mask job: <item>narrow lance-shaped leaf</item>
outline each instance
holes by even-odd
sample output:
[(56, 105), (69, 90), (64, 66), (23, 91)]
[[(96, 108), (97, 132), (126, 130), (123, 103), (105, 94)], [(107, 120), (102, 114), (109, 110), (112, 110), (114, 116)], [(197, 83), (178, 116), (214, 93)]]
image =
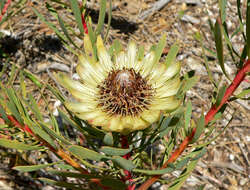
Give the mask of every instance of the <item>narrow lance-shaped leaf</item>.
[(102, 178), (101, 180), (101, 184), (106, 187), (111, 187), (112, 190), (119, 189), (119, 190), (123, 190), (127, 189), (127, 187), (125, 183), (120, 180), (116, 179), (108, 178)]
[(41, 169), (46, 168), (53, 165), (58, 164), (56, 163), (52, 163), (48, 164), (40, 164), (36, 165), (22, 166), (17, 166), (12, 168), (12, 169), (17, 170), (23, 172), (29, 172), (36, 171)]
[(225, 21), (226, 19), (226, 8), (227, 0), (219, 0), (220, 13), (222, 25)]
[(83, 188), (79, 187), (79, 183), (70, 183), (59, 181), (52, 180), (47, 178), (37, 178), (40, 180), (46, 183), (57, 186), (61, 187), (65, 187), (66, 189), (77, 190), (83, 190)]
[(53, 23), (47, 21), (43, 16), (44, 15), (42, 15), (37, 11), (38, 10), (32, 7), (32, 9), (34, 12), (39, 18), (40, 20), (41, 18), (41, 21), (48, 25), (48, 27), (52, 29), (57, 35), (57, 36), (63, 40), (65, 42), (66, 42), (66, 38), (65, 37), (57, 28)]
[(29, 145), (15, 140), (10, 140), (1, 138), (0, 141), (0, 146), (2, 146), (6, 148), (10, 148), (20, 150), (38, 150), (44, 148), (40, 146)]
[(63, 21), (59, 15), (57, 13), (57, 18), (59, 22), (59, 24), (64, 34), (71, 44), (73, 44), (75, 47), (79, 49), (79, 48), (74, 42), (71, 38), (67, 30)]
[(119, 166), (123, 169), (130, 171), (136, 167), (131, 160), (128, 160), (118, 156), (114, 156), (116, 157), (112, 158), (112, 162)]
[(164, 174), (173, 172), (175, 169), (176, 168), (171, 167), (167, 167), (167, 168), (155, 170), (151, 170), (137, 169), (133, 169), (133, 172), (142, 173), (142, 174), (151, 175), (162, 175)]
[(161, 38), (159, 42), (155, 48), (154, 51), (155, 51), (155, 55), (154, 62), (157, 63), (160, 59), (164, 48), (166, 44), (166, 34), (164, 34)]
[(179, 190), (181, 188), (183, 184), (189, 176), (193, 170), (196, 166), (198, 162), (198, 160), (193, 160), (195, 161), (191, 161), (189, 165), (188, 165), (186, 169), (179, 178), (176, 179), (173, 183), (168, 189), (169, 190)]
[(224, 61), (223, 45), (222, 36), (222, 27), (220, 18), (217, 18), (214, 28), (215, 45), (216, 45), (217, 56), (219, 63), (220, 66), (223, 72), (227, 77), (229, 79), (230, 79), (227, 74), (225, 70)]
[(107, 159), (108, 157), (92, 150), (79, 146), (75, 145), (73, 145), (68, 148), (69, 151), (80, 159), (86, 159), (98, 161), (102, 161), (103, 159)]
[(84, 35), (84, 29), (82, 24), (82, 20), (81, 13), (78, 2), (77, 0), (70, 0), (70, 2), (71, 8), (75, 17), (77, 25), (82, 35), (83, 33)]
[(175, 45), (172, 45), (170, 49), (166, 58), (165, 63), (167, 66), (167, 67), (174, 61), (175, 61), (177, 54), (179, 50), (179, 47), (177, 43), (173, 44)]
[(205, 118), (203, 114), (202, 115), (198, 121), (195, 134), (191, 142), (192, 143), (196, 142), (198, 140), (202, 133), (204, 129), (205, 125)]
[(132, 147), (131, 147), (128, 149), (117, 148), (113, 147), (104, 146), (102, 147), (101, 147), (100, 151), (108, 155), (117, 156), (122, 156), (128, 153), (132, 150)]
[(222, 100), (227, 88), (224, 84), (220, 89), (217, 97), (215, 105), (218, 106), (220, 105), (221, 101)]
[(106, 38), (107, 39), (110, 28), (112, 17), (112, 0), (109, 0), (109, 4), (108, 19), (107, 30), (104, 38), (104, 42), (106, 42)]
[(99, 14), (97, 27), (95, 32), (96, 34), (96, 36), (100, 34), (101, 34), (101, 32), (103, 28), (105, 18), (106, 10), (106, 6), (107, 0), (101, 0), (100, 5)]
[(191, 119), (192, 111), (192, 106), (191, 101), (188, 101), (186, 108), (185, 117), (184, 115), (185, 119), (185, 131), (187, 134), (188, 130), (188, 127)]

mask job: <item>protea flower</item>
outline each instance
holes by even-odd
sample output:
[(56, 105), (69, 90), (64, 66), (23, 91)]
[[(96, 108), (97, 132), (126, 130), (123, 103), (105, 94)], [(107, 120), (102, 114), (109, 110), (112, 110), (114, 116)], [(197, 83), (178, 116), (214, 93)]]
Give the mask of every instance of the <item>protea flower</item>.
[(180, 101), (177, 100), (175, 96), (180, 86), (179, 72), (180, 68), (180, 63), (174, 62), (167, 67), (164, 63), (158, 63), (155, 58), (156, 56), (154, 50), (147, 54), (143, 59), (139, 60), (138, 55), (137, 48), (134, 42), (129, 42), (127, 51), (116, 52), (112, 58), (107, 51), (100, 36), (97, 37), (97, 52), (98, 62), (93, 59), (92, 49), (87, 35), (85, 39), (85, 54), (79, 55), (79, 63), (75, 69), (82, 80), (76, 81), (63, 74), (59, 74), (59, 81), (64, 85), (77, 101), (66, 101), (65, 106), (77, 115), (81, 119), (88, 121), (92, 125), (101, 127), (107, 131), (121, 132), (123, 134), (127, 134), (133, 131), (145, 129), (158, 120), (161, 113), (171, 112), (179, 106)]

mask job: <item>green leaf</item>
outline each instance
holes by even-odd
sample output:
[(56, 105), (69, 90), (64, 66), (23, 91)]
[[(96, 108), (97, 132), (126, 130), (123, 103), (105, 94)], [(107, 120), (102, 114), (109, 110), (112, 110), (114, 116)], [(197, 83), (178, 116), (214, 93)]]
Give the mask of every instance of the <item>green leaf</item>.
[(40, 128), (40, 126), (35, 123), (34, 123), (30, 120), (27, 118), (25, 118), (25, 123), (27, 123), (27, 124), (31, 129), (32, 131), (43, 139), (48, 143), (55, 148), (56, 148), (56, 144), (55, 143), (49, 134), (44, 131), (44, 130)]
[(73, 44), (78, 50), (79, 48), (74, 42), (71, 38), (65, 26), (63, 21), (59, 15), (57, 13), (57, 18), (59, 22), (59, 24), (64, 34), (71, 44)]
[(6, 148), (10, 148), (20, 150), (38, 150), (44, 148), (40, 146), (35, 146), (26, 144), (15, 140), (10, 140), (1, 138), (0, 141), (0, 146), (2, 146)]
[(166, 45), (166, 34), (164, 34), (161, 38), (159, 42), (155, 48), (154, 50), (155, 54), (154, 63), (158, 63), (161, 57), (163, 50)]
[(246, 19), (246, 38), (247, 50), (247, 54), (249, 58), (250, 56), (250, 0), (247, 0), (247, 4)]
[(21, 70), (20, 75), (20, 83), (22, 95), (22, 96), (25, 100), (27, 97), (26, 86), (24, 80), (23, 72)]
[(71, 9), (72, 9), (74, 16), (76, 20), (77, 25), (82, 35), (83, 33), (84, 35), (84, 30), (82, 22), (81, 12), (79, 6), (78, 1), (76, 0), (70, 0)]
[(52, 174), (55, 175), (65, 177), (80, 178), (90, 179), (91, 178), (101, 178), (101, 176), (99, 176), (92, 174), (85, 174), (74, 172), (65, 171), (52, 169), (48, 169), (47, 171)]
[(6, 2), (6, 0), (2, 0), (1, 2), (0, 0), (0, 12), (1, 12)]
[[(206, 147), (205, 147), (198, 149), (199, 151), (199, 153), (193, 158), (191, 159), (193, 160), (197, 160), (204, 156), (207, 152), (207, 151)], [(197, 151), (198, 150), (194, 150), (193, 152)]]
[(110, 158), (106, 156), (92, 150), (76, 145), (73, 145), (69, 147), (68, 150), (77, 157), (81, 159), (86, 159), (98, 161), (101, 161), (109, 159)]
[(222, 32), (222, 27), (221, 22), (219, 18), (217, 18), (214, 28), (215, 45), (216, 45), (217, 56), (219, 63), (220, 66), (223, 72), (229, 80), (230, 80), (230, 79), (227, 74), (225, 70), (224, 61), (223, 49)]
[(42, 84), (36, 76), (28, 72), (25, 72), (24, 70), (24, 75), (30, 79), (37, 87), (42, 88), (43, 85)]
[(185, 127), (184, 127), (186, 134), (188, 131), (188, 127), (191, 119), (192, 113), (192, 105), (191, 101), (188, 101), (186, 108), (185, 117), (184, 115), (185, 119)]
[(8, 125), (6, 124), (0, 124), (0, 129), (8, 128)]
[(109, 5), (108, 18), (107, 29), (104, 39), (104, 41), (105, 43), (110, 29), (112, 17), (112, 0), (109, 0)]
[(204, 185), (199, 185), (198, 188), (197, 186), (195, 190), (204, 190), (204, 189), (206, 185), (207, 184), (202, 184)]
[(172, 118), (168, 117), (170, 118), (165, 118), (162, 123), (160, 129), (159, 137), (161, 138), (167, 135), (169, 134), (167, 133), (169, 133), (171, 129), (172, 129), (174, 128), (169, 126), (169, 125), (171, 121)]
[(109, 146), (113, 146), (114, 141), (113, 137), (112, 132), (107, 132), (109, 133), (106, 133), (103, 139), (104, 144), (108, 145)]
[(238, 98), (244, 98), (246, 95), (250, 94), (250, 88), (242, 90), (242, 92), (241, 92), (234, 97)]
[(71, 171), (75, 170), (71, 165), (65, 164), (57, 164), (56, 166), (61, 169), (66, 170), (73, 170)]
[(114, 163), (123, 169), (130, 171), (136, 167), (131, 160), (127, 160), (121, 157), (116, 156), (112, 158), (112, 162)]
[(9, 76), (7, 86), (11, 86), (13, 83), (15, 79), (16, 74), (16, 70), (17, 70), (15, 65), (13, 64), (11, 68), (10, 78)]
[(108, 155), (115, 156), (122, 156), (130, 152), (131, 152), (132, 148), (132, 146), (128, 149), (117, 148), (106, 146), (102, 146), (100, 150), (102, 152)]
[(174, 169), (178, 170), (182, 169), (185, 165), (186, 166), (190, 159), (189, 157), (185, 158), (180, 161), (179, 160), (175, 166), (176, 168)]
[(140, 62), (144, 57), (144, 46), (139, 46), (138, 52), (137, 54), (137, 58)]
[(224, 84), (220, 89), (218, 94), (217, 97), (215, 105), (218, 106), (219, 106), (223, 98), (227, 88)]
[(119, 190), (117, 189), (121, 190), (125, 190), (127, 187), (125, 183), (120, 180), (116, 179), (108, 178), (102, 178), (101, 180), (101, 184), (105, 186), (106, 187), (111, 187), (112, 190)]
[(118, 54), (122, 49), (122, 46), (119, 40), (117, 38), (116, 41), (115, 39), (113, 43), (109, 49), (109, 53), (112, 58), (114, 54)]
[(66, 38), (65, 37), (57, 28), (53, 23), (47, 21), (43, 16), (43, 15), (40, 14), (35, 8), (31, 7), (34, 12), (42, 22), (44, 22), (47, 26), (48, 24), (48, 27), (54, 31), (60, 39), (61, 39), (65, 42), (66, 42)]
[(51, 136), (55, 138), (56, 140), (60, 140), (62, 142), (67, 145), (71, 145), (73, 143), (71, 143), (66, 139), (62, 136), (58, 134), (47, 126), (47, 124), (40, 122), (40, 124), (45, 131)]
[(37, 104), (34, 98), (33, 99), (33, 95), (30, 93), (28, 97), (29, 97), (29, 102), (30, 100), (29, 106), (33, 112), (33, 113), (36, 117), (38, 120), (42, 121), (43, 119), (43, 117), (40, 111), (40, 109)]
[(82, 187), (78, 187), (80, 186), (79, 183), (73, 184), (75, 183), (70, 183), (58, 181), (53, 180), (46, 178), (37, 178), (40, 180), (46, 183), (57, 186), (64, 187), (67, 189), (76, 190), (83, 190), (83, 189)]
[(204, 61), (205, 67), (208, 74), (208, 76), (210, 80), (214, 85), (217, 89), (217, 87), (215, 81), (214, 81), (212, 73), (209, 67), (207, 56), (205, 52), (205, 49), (202, 34), (201, 36), (200, 32), (197, 32), (195, 35), (195, 37), (200, 43), (202, 50), (202, 54)]
[[(97, 58), (97, 52), (96, 41), (97, 37), (94, 32), (92, 28), (91, 22), (90, 21), (86, 23), (87, 24), (88, 32), (89, 37), (92, 45), (93, 51), (93, 55), (95, 60), (99, 60)], [(88, 19), (90, 20), (90, 18)]]
[(101, 0), (100, 5), (99, 14), (97, 27), (95, 32), (96, 34), (97, 37), (100, 33), (101, 35), (101, 32), (103, 28), (105, 18), (106, 10), (106, 6), (107, 0)]
[[(1, 105), (0, 106), (0, 114), (2, 119), (4, 119), (4, 121), (8, 124), (10, 124), (10, 122), (6, 113), (5, 112), (5, 111)], [(0, 101), (0, 103), (1, 103), (1, 102)]]
[(167, 167), (167, 168), (155, 170), (151, 170), (137, 169), (133, 169), (133, 172), (142, 173), (142, 174), (151, 175), (162, 175), (164, 174), (173, 172), (175, 169), (174, 167)]
[(178, 43), (174, 43), (176, 44), (172, 45), (168, 53), (166, 58), (165, 63), (167, 66), (167, 67), (171, 64), (172, 64), (173, 61), (175, 61), (177, 54), (179, 50), (179, 48)]
[(226, 8), (227, 0), (219, 0), (220, 14), (222, 24), (225, 22), (226, 18)]
[(182, 186), (183, 184), (189, 176), (193, 170), (196, 166), (198, 162), (198, 160), (193, 160), (195, 161), (191, 161), (189, 165), (188, 165), (186, 170), (184, 171), (180, 177), (178, 177), (168, 189), (169, 190), (179, 190)]
[(183, 81), (183, 85), (182, 86), (181, 91), (183, 94), (187, 92), (189, 90), (198, 82), (199, 78), (198, 76), (194, 76), (190, 78), (187, 78), (187, 79)]
[(16, 106), (13, 101), (8, 101), (6, 104), (8, 108), (11, 112), (12, 116), (13, 114), (16, 120), (17, 119), (20, 124), (23, 125), (23, 120), (17, 108), (16, 107)]
[(40, 164), (36, 165), (22, 166), (16, 166), (11, 169), (17, 170), (23, 172), (30, 172), (40, 170), (40, 169), (47, 168), (47, 167), (55, 165), (57, 163), (53, 163), (49, 164)]
[(202, 115), (198, 121), (195, 134), (191, 142), (192, 143), (196, 142), (199, 138), (203, 131), (205, 126), (205, 118), (203, 114)]

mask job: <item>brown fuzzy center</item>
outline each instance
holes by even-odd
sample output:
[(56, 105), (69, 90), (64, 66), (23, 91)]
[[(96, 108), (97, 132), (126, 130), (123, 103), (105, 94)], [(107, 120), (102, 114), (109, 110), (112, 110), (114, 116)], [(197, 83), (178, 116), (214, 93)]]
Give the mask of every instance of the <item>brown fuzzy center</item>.
[(101, 85), (98, 85), (99, 91), (99, 95), (98, 99), (99, 103), (98, 106), (102, 108), (106, 112), (110, 115), (115, 115), (130, 116), (128, 115), (136, 116), (144, 110), (148, 108), (151, 102), (153, 91), (152, 87), (148, 84), (146, 79), (145, 79), (138, 73), (133, 70), (135, 69), (125, 69), (120, 70), (111, 70), (106, 79)]

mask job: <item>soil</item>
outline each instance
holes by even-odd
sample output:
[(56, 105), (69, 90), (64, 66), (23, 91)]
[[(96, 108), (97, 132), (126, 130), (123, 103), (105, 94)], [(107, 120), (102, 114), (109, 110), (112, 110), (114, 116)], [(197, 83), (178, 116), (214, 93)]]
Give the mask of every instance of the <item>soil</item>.
[[(182, 63), (182, 74), (195, 69), (195, 75), (199, 76), (199, 81), (187, 94), (187, 98), (193, 102), (194, 117), (198, 117), (202, 112), (206, 112), (210, 108), (213, 91), (213, 85), (209, 80), (204, 64), (201, 45), (195, 38), (196, 33), (200, 32), (203, 37), (204, 46), (216, 53), (214, 40), (209, 25), (209, 19), (214, 23), (219, 14), (219, 6), (217, 0), (172, 0), (159, 10), (146, 15), (144, 14), (157, 2), (152, 0), (114, 0), (113, 7), (111, 25), (107, 43), (111, 44), (115, 39), (119, 39), (125, 47), (129, 40), (135, 41), (149, 50), (152, 45), (158, 42), (163, 33), (167, 34), (167, 44), (165, 48), (163, 57), (167, 54), (171, 46), (176, 42), (180, 43), (180, 48), (177, 59)], [(30, 7), (35, 7), (44, 17), (59, 27), (57, 21), (47, 12), (45, 1), (31, 0), (24, 1), (23, 5), (18, 4), (17, 0), (12, 2), (9, 11), (14, 10), (14, 16), (0, 26), (0, 31), (5, 34), (0, 39), (0, 46), (3, 52), (9, 55), (10, 61), (36, 74), (43, 80), (56, 86), (52, 73), (62, 71), (72, 74), (76, 65), (77, 59), (62, 43), (50, 28), (39, 20)], [(204, 190), (248, 190), (250, 185), (249, 180), (249, 163), (250, 155), (249, 151), (250, 133), (250, 101), (238, 100), (229, 104), (222, 120), (216, 125), (217, 129), (226, 126), (233, 115), (233, 119), (230, 123), (226, 131), (209, 146), (207, 153), (199, 162), (197, 167), (181, 189), (183, 190), (194, 189), (199, 185), (205, 185)], [(38, 182), (34, 182), (30, 177), (21, 175), (9, 170), (15, 163), (16, 156), (10, 153), (6, 154), (6, 149), (1, 149), (0, 180), (0, 189), (56, 189), (55, 187), (42, 185)], [(227, 19), (228, 31), (231, 35), (239, 25), (236, 2), (235, 0), (227, 0)], [(206, 56), (214, 78), (222, 84), (227, 84), (231, 83), (222, 73), (215, 55), (206, 51)], [(88, 4), (88, 13), (96, 27), (97, 23), (99, 6), (98, 1), (90, 0)], [(227, 50), (225, 50), (225, 69), (232, 80), (237, 70)], [(235, 49), (240, 53), (245, 45), (241, 35), (236, 35), (231, 40)], [(70, 14), (58, 6), (58, 10), (66, 21), (78, 32)], [(50, 108), (54, 109), (57, 101), (51, 94), (45, 91)], [(30, 82), (28, 89), (35, 97), (39, 97), (39, 93)], [(165, 190), (168, 186), (157, 183), (151, 188)], [(249, 87), (249, 83), (243, 82), (237, 92)], [(246, 0), (242, 0), (242, 14), (246, 11)], [(6, 58), (0, 56), (0, 66), (6, 63)], [(76, 43), (82, 46), (82, 39), (76, 38)], [(107, 28), (107, 19), (103, 34), (105, 35)], [(45, 106), (45, 102), (40, 101), (41, 107)], [(7, 71), (5, 77), (1, 80), (7, 80)], [(38, 155), (39, 160), (42, 159), (42, 155)], [(13, 83), (18, 86), (18, 81)], [(45, 108), (44, 113), (49, 112)], [(9, 72), (11, 65), (8, 65)], [(31, 186), (26, 184), (34, 184)]]

